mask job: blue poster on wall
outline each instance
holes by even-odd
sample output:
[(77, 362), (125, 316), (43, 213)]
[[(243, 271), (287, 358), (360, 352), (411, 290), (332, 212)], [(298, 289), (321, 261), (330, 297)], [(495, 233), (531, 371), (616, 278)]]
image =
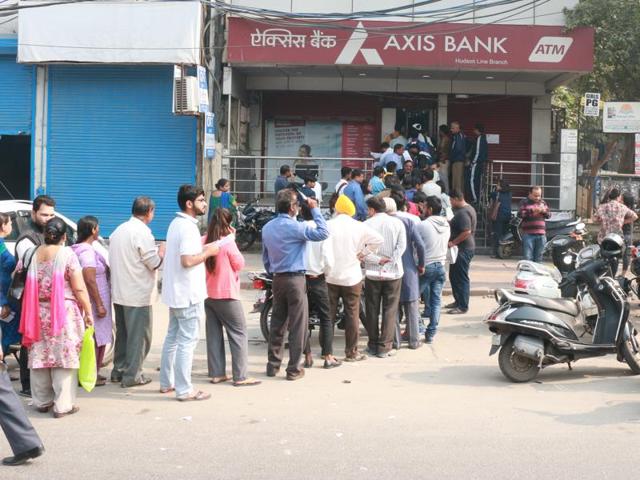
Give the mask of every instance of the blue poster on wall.
[(215, 139), (215, 135), (216, 131), (215, 126), (215, 114), (207, 112), (205, 115), (205, 137), (204, 146), (205, 158), (211, 159), (215, 157), (215, 148), (216, 144)]

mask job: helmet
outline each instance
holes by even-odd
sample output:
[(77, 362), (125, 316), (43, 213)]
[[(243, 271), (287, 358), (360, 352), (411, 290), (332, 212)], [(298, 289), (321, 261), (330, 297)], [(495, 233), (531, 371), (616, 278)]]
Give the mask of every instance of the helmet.
[(622, 255), (625, 245), (623, 238), (619, 234), (613, 233), (609, 233), (602, 241), (600, 247), (602, 257), (607, 258), (616, 257)]

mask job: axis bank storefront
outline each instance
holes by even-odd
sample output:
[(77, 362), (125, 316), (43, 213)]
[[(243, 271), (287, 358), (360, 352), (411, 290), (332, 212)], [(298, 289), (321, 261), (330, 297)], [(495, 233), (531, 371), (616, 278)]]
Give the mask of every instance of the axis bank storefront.
[(593, 30), (580, 28), (568, 33), (558, 26), (399, 23), (367, 21), (342, 21), (310, 26), (290, 21), (282, 25), (229, 17), (225, 93), (242, 108), (246, 108), (246, 143), (229, 141), (228, 148), (231, 153), (242, 151), (263, 157), (254, 178), (262, 179), (259, 190), (269, 190), (279, 165), (300, 163), (317, 165), (321, 180), (331, 186), (338, 180), (340, 165), (366, 166), (371, 151), (377, 151), (381, 141), (395, 130), (408, 137), (414, 124), (419, 123), (428, 135), (436, 137), (438, 125), (458, 120), (469, 135), (475, 123), (483, 123), (490, 140), (490, 158), (495, 161), (514, 162), (501, 164), (502, 173), (511, 175), (511, 184), (529, 184), (536, 171), (533, 163), (548, 160), (552, 153), (550, 90), (592, 70), (593, 57)]

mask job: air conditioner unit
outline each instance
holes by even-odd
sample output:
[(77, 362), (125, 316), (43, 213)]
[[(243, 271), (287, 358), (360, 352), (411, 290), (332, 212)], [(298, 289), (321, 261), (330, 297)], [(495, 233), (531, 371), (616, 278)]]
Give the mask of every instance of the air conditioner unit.
[(179, 115), (198, 115), (199, 105), (199, 88), (197, 78), (192, 76), (187, 76), (179, 78), (174, 78), (173, 107), (173, 113)]

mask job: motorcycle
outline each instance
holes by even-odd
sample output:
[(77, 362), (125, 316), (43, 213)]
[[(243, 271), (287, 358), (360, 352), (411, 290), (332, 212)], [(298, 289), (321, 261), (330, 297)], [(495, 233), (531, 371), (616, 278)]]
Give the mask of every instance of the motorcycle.
[[(564, 236), (568, 235), (582, 238), (586, 232), (586, 226), (580, 217), (574, 220), (569, 219), (553, 220), (546, 220), (545, 223), (547, 242), (560, 235)], [(509, 230), (499, 239), (497, 257), (503, 259), (511, 258), (515, 249), (522, 247), (522, 235), (520, 227), (522, 220), (514, 214), (509, 224)]]
[(493, 335), (490, 356), (499, 351), (498, 360), (499, 366), (505, 377), (514, 382), (527, 382), (533, 380), (542, 368), (559, 363), (570, 363), (581, 359), (616, 354), (619, 361), (625, 361), (634, 374), (640, 374), (640, 348), (638, 332), (629, 319), (629, 307), (625, 290), (622, 284), (611, 277), (611, 264), (619, 259), (624, 243), (620, 236), (614, 234), (606, 237), (601, 247), (594, 245), (582, 250), (578, 256), (575, 269), (560, 283), (560, 287), (573, 283), (580, 287), (585, 286), (598, 308), (598, 314), (593, 318), (584, 315), (578, 302), (572, 299), (553, 299), (529, 295), (521, 295), (502, 289), (495, 291), (498, 307), (484, 320)]
[[(252, 314), (260, 312), (260, 326), (263, 337), (267, 342), (269, 339), (269, 335), (273, 303), (272, 281), (272, 277), (265, 272), (260, 273), (256, 272), (251, 272), (248, 277), (253, 283), (253, 288), (262, 291), (253, 306)], [(320, 319), (316, 311), (314, 310), (313, 305), (309, 305), (309, 330), (312, 331), (320, 326)], [(338, 303), (336, 319), (336, 327), (344, 331), (345, 314), (341, 298)], [(365, 320), (364, 307), (364, 297), (361, 297), (360, 312), (360, 319), (363, 324)]]
[(242, 210), (238, 212), (238, 223), (235, 235), (237, 244), (240, 251), (245, 251), (251, 247), (257, 240), (261, 241), (262, 229), (268, 222), (276, 216), (275, 212), (265, 208), (257, 208), (257, 202), (250, 202)]

